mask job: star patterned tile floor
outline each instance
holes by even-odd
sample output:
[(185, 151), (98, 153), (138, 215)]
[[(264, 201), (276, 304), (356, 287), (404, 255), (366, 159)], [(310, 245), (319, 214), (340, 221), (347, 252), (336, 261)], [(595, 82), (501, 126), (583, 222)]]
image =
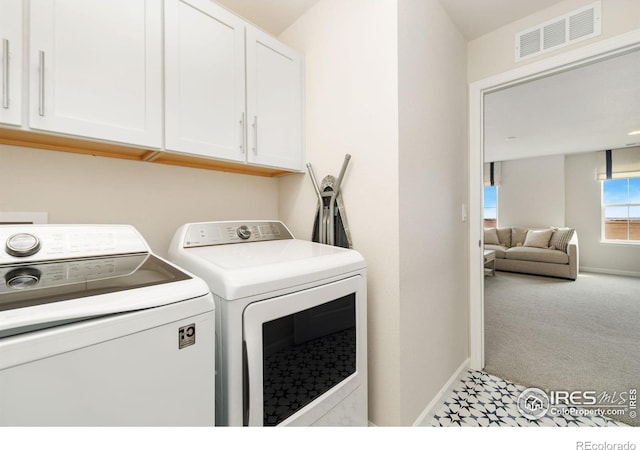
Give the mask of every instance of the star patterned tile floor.
[(456, 386), (452, 393), (430, 421), (427, 426), (442, 427), (614, 427), (627, 425), (603, 416), (591, 415), (576, 415), (564, 414), (553, 416), (546, 415), (538, 419), (529, 420), (519, 411), (517, 402), (520, 395), (526, 388), (480, 371), (469, 370)]

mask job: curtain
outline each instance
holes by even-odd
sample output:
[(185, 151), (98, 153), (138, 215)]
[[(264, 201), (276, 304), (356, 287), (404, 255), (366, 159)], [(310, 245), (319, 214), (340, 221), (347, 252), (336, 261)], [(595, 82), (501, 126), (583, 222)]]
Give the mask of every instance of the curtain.
[(484, 164), (484, 186), (499, 186), (501, 177), (501, 162), (491, 162)]
[(631, 147), (627, 148), (601, 151), (597, 153), (597, 179), (601, 180), (640, 177), (640, 147)]

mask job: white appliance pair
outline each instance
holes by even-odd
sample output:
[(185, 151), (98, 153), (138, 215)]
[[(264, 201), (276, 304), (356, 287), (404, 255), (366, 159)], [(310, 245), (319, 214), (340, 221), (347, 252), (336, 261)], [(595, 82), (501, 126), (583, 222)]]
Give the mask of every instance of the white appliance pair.
[(108, 225), (103, 226), (22, 225), (0, 227), (0, 426), (48, 426), (213, 425), (215, 420), (214, 347), (215, 318), (213, 300), (205, 283), (152, 254), (144, 240), (133, 227)]
[(355, 251), (295, 239), (281, 222), (255, 222), (188, 223), (177, 231), (169, 252), (175, 261), (206, 280), (209, 285), (156, 256), (133, 227), (113, 225), (36, 225), (0, 226), (0, 325), (0, 426), (161, 425), (297, 425), (367, 425), (366, 294), (366, 264)]
[(291, 425), (367, 426), (366, 289), (366, 263), (357, 251), (295, 239), (282, 222), (272, 221), (187, 223), (176, 232), (169, 250), (170, 260), (207, 281), (216, 303), (216, 424), (256, 426)]

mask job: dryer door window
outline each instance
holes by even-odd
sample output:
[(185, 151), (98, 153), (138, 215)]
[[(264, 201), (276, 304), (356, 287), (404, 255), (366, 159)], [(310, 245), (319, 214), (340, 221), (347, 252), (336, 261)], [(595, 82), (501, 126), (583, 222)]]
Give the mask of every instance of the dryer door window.
[(287, 311), (286, 297), (250, 304), (245, 312), (246, 376), (247, 394), (250, 398), (245, 425), (275, 426), (293, 418), (300, 411), (354, 375), (357, 369), (357, 291), (352, 291), (344, 295), (316, 298), (311, 302), (293, 301), (294, 311)]

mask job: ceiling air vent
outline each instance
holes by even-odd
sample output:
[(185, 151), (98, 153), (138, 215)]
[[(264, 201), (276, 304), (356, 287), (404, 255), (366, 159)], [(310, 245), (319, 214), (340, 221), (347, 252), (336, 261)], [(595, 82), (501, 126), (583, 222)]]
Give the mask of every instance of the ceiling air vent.
[(570, 16), (569, 19), (569, 36), (570, 42), (584, 37), (593, 35), (595, 31), (595, 11), (593, 7)]
[(519, 36), (520, 53), (522, 57), (532, 55), (540, 52), (541, 48), (540, 43), (541, 31), (540, 29), (536, 29), (526, 33), (524, 33)]
[(562, 45), (566, 42), (566, 19), (561, 20), (547, 25), (542, 28), (543, 32), (543, 49), (548, 49)]
[(601, 34), (601, 1), (589, 5), (526, 30), (516, 34), (515, 39), (515, 58), (516, 62), (530, 57), (548, 52)]

